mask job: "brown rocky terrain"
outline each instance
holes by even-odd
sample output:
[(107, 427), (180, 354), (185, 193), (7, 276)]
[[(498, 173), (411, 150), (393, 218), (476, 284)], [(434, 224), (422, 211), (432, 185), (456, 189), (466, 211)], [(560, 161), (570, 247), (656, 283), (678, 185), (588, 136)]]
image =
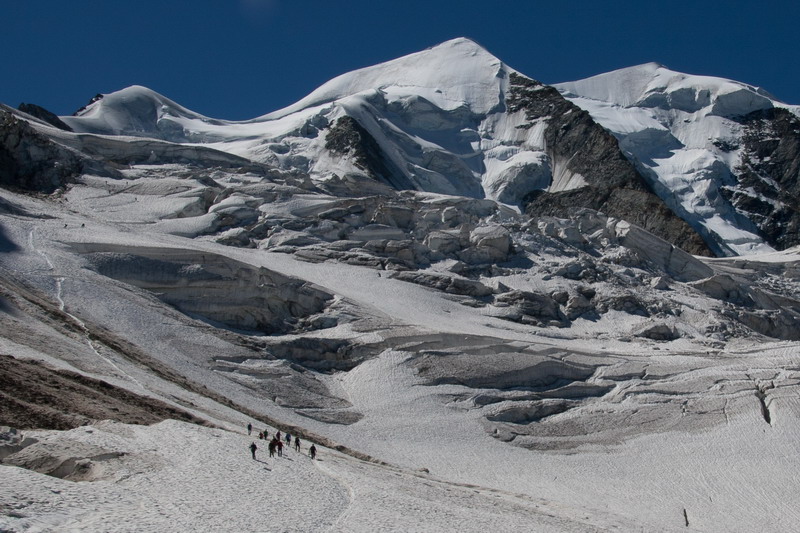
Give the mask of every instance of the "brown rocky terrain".
[(63, 430), (89, 424), (96, 420), (111, 419), (125, 423), (149, 425), (167, 419), (176, 419), (206, 425), (204, 421), (182, 410), (155, 399), (142, 396), (99, 380), (66, 370), (59, 370), (32, 360), (20, 360), (6, 354), (0, 354), (0, 425), (10, 426), (19, 429), (52, 429)]

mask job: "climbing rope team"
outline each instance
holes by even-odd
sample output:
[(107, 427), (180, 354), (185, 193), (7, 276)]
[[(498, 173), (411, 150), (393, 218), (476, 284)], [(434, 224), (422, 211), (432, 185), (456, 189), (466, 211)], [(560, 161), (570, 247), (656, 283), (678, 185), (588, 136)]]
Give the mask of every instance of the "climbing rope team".
[[(278, 457), (283, 457), (284, 439), (287, 447), (292, 445), (292, 437), (288, 432), (282, 437), (281, 432), (277, 431), (270, 441), (268, 430), (265, 430), (258, 433), (259, 440), (269, 440), (268, 446), (269, 457), (273, 457), (277, 454)], [(296, 452), (301, 453), (301, 441), (298, 435), (294, 435), (294, 448)], [(308, 450), (308, 455), (312, 460), (316, 458), (316, 447), (313, 443)], [(253, 459), (256, 460), (256, 452), (259, 448), (254, 441), (249, 447)], [(247, 433), (249, 437), (252, 433), (253, 427), (251, 423), (247, 423)]]

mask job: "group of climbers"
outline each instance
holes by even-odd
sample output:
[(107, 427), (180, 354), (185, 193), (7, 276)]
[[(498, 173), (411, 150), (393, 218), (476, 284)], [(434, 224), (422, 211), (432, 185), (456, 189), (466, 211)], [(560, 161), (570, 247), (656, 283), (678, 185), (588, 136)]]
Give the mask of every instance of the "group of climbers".
[[(284, 438), (287, 446), (291, 446), (292, 436), (287, 432), (283, 439), (279, 430), (268, 443), (269, 457), (274, 457), (276, 452), (279, 458), (283, 456)], [(301, 452), (301, 442), (297, 434), (294, 437), (294, 447), (296, 452)], [(251, 452), (252, 458), (256, 461), (256, 452), (259, 448), (254, 441), (249, 447)], [(313, 443), (308, 450), (308, 454), (312, 460), (316, 458), (316, 448)], [(268, 440), (268, 431), (266, 430), (259, 432), (258, 437), (261, 440)], [(253, 428), (251, 423), (247, 423), (247, 434), (251, 436)]]

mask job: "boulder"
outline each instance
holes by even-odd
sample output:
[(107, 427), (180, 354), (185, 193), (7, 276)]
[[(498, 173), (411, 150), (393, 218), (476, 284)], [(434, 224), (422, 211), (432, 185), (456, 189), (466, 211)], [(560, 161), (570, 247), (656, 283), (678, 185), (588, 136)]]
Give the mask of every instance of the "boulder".
[(431, 251), (443, 254), (451, 254), (460, 251), (463, 247), (461, 231), (433, 231), (426, 236), (424, 243)]
[(491, 262), (501, 262), (506, 261), (511, 250), (511, 237), (509, 232), (505, 227), (498, 225), (491, 225), (489, 226), (481, 226), (474, 229), (470, 234), (469, 240), (471, 245), (488, 252)]
[(536, 318), (543, 321), (563, 321), (564, 318), (559, 309), (558, 305), (550, 296), (538, 293), (527, 291), (514, 290), (495, 297), (495, 302), (502, 305), (513, 306), (519, 309), (521, 313), (527, 316)]

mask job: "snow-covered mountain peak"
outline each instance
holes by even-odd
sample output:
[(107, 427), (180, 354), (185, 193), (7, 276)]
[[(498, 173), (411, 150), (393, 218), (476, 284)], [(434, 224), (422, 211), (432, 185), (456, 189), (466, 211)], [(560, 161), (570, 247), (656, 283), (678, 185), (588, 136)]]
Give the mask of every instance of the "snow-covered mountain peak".
[(183, 140), (184, 126), (178, 126), (178, 122), (185, 124), (191, 122), (210, 124), (222, 124), (214, 120), (192, 111), (151, 89), (139, 85), (135, 85), (107, 94), (96, 97), (92, 102), (72, 116), (61, 117), (74, 131), (98, 134), (144, 136), (177, 140)]
[(774, 107), (774, 98), (764, 90), (747, 84), (717, 77), (693, 75), (673, 71), (660, 64), (651, 62), (602, 74), (581, 80), (557, 84), (557, 88), (567, 95), (573, 95), (612, 103), (624, 107), (637, 107), (671, 109), (692, 113), (703, 110), (707, 114), (727, 117), (745, 115), (751, 112)]
[[(262, 117), (266, 119), (279, 118), (306, 108), (318, 106), (366, 91), (378, 89), (394, 93), (405, 93), (422, 95), (438, 107), (446, 110), (466, 106), (474, 113), (485, 114), (498, 105), (501, 83), (508, 73), (508, 69), (501, 61), (475, 42), (466, 38), (457, 38), (419, 52), (408, 55), (383, 63), (343, 74), (329, 81), (295, 104)], [(400, 88), (399, 92), (390, 90)]]
[[(585, 86), (610, 100), (563, 96), (556, 89), (516, 73), (471, 40), (456, 39), (425, 51), (334, 79), (284, 114), (238, 122), (207, 119), (142, 86), (101, 96), (65, 124), (42, 108), (0, 108), (0, 427), (0, 531), (225, 530), (371, 531), (384, 529), (446, 531), (716, 531), (786, 530), (800, 521), (800, 478), (785, 463), (800, 435), (800, 211), (800, 118), (780, 106), (735, 117), (640, 103), (657, 94), (680, 103), (681, 88), (697, 89), (697, 79), (652, 63), (627, 69)], [(690, 255), (708, 252), (701, 233), (718, 254), (772, 252), (746, 257), (709, 259)], [(265, 453), (278, 434), (296, 439), (276, 455)], [(759, 96), (757, 89), (718, 83), (712, 100), (731, 87)], [(628, 90), (629, 107), (614, 102), (613, 85)], [(251, 490), (280, 483), (282, 490)]]
[(211, 126), (227, 124), (226, 121), (212, 119), (190, 110), (151, 89), (138, 85), (133, 85), (115, 92), (98, 96), (88, 105), (72, 116), (65, 116), (60, 118), (77, 133), (92, 133), (104, 135), (127, 135), (139, 137), (150, 137), (179, 142), (190, 140), (204, 140), (192, 138), (195, 131), (204, 132)]
[[(683, 74), (656, 63), (648, 63), (549, 87), (516, 72), (476, 42), (460, 37), (412, 54), (337, 76), (291, 106), (251, 120), (237, 122), (211, 119), (191, 111), (150, 89), (135, 86), (101, 97), (76, 116), (61, 118), (74, 132), (147, 137), (178, 143), (203, 144), (212, 159), (234, 157), (305, 175), (320, 186), (334, 191), (340, 180), (356, 176), (394, 188), (496, 200), (517, 208), (530, 207), (531, 197), (543, 193), (601, 199), (606, 195), (587, 193), (589, 187), (654, 190), (666, 205), (703, 235), (716, 254), (727, 255), (769, 250), (759, 232), (761, 226), (748, 222), (755, 202), (761, 218), (768, 215), (775, 195), (753, 194), (748, 186), (737, 188), (746, 198), (736, 201), (749, 210), (733, 208), (730, 185), (743, 161), (779, 161), (771, 156), (757, 155), (771, 147), (745, 147), (741, 141), (747, 120), (757, 120), (758, 112), (798, 113), (796, 108), (782, 104), (757, 87), (721, 78)], [(593, 151), (610, 152), (623, 168), (599, 168), (592, 156)], [(600, 200), (589, 207), (604, 211), (617, 209)], [(775, 131), (795, 131), (787, 117)], [(538, 209), (550, 209), (550, 201), (540, 197)], [(752, 134), (747, 139), (776, 137), (773, 133)], [(591, 118), (581, 116), (573, 104), (589, 112)], [(791, 148), (781, 148), (776, 155), (794, 153)]]

